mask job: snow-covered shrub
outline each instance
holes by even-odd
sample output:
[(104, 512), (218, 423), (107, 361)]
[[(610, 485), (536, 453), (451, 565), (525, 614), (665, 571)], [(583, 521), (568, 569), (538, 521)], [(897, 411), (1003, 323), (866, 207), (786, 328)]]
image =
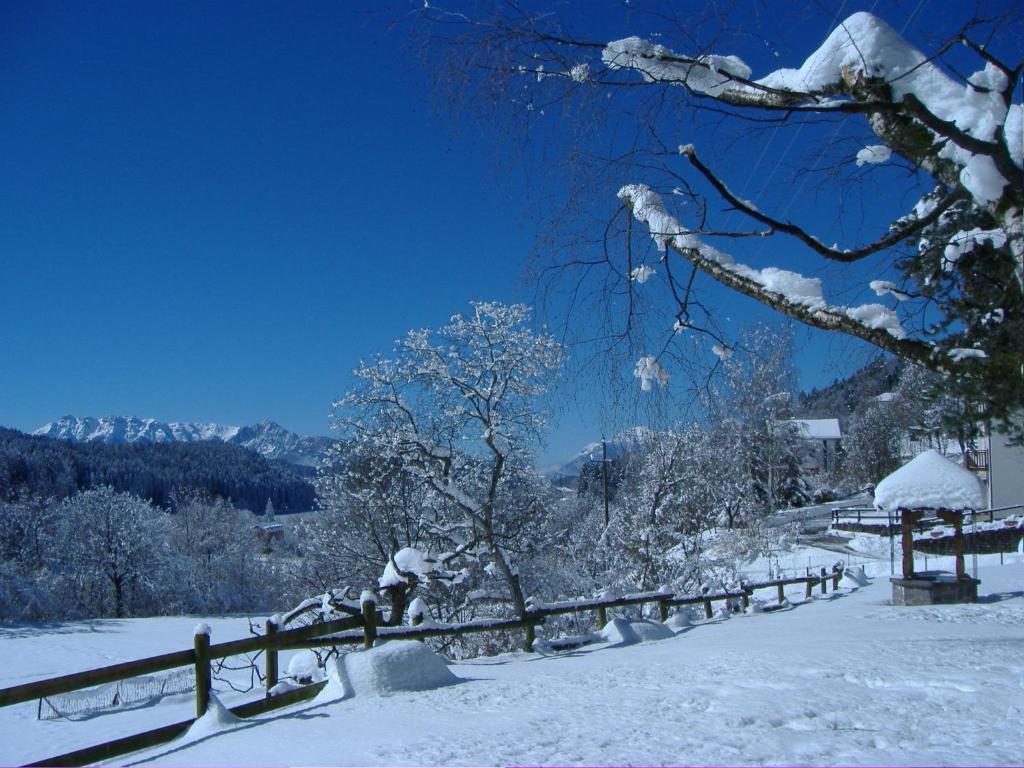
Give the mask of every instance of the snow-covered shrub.
[(325, 674), (317, 654), (310, 650), (303, 650), (294, 654), (289, 661), (286, 675), (302, 685), (323, 680)]

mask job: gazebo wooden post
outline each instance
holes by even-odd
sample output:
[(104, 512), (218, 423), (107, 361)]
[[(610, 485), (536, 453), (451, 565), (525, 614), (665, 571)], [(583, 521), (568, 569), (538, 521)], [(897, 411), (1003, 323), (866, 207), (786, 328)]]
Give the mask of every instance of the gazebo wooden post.
[(956, 567), (956, 578), (959, 580), (965, 577), (964, 541), (963, 530), (963, 513), (960, 511), (946, 510), (941, 510), (936, 513), (940, 519), (954, 527), (954, 533), (953, 542)]
[(912, 510), (900, 509), (901, 520), (902, 542), (903, 555), (902, 559), (903, 579), (912, 579), (914, 574), (913, 555), (913, 534), (914, 524), (923, 518), (924, 512), (917, 510)]

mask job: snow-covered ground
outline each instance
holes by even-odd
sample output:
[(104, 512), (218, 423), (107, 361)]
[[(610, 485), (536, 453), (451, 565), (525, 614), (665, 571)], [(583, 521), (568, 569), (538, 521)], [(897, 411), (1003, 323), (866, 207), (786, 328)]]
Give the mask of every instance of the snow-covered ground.
[[(364, 684), (346, 698), (299, 705), (245, 721), (216, 718), (176, 742), (121, 758), (118, 763), (150, 765), (651, 764), (892, 764), (935, 765), (1020, 764), (1024, 742), (1024, 563), (1020, 554), (979, 558), (982, 601), (970, 606), (890, 607), (887, 550), (871, 585), (802, 602), (803, 586), (789, 589), (790, 609), (696, 622), (666, 639), (626, 645), (605, 643), (558, 655), (516, 654), (449, 666), (459, 682), (431, 689), (382, 695)], [(195, 618), (87, 622), (57, 626), (0, 628), (1, 686), (189, 646)], [(0, 709), (1, 763), (17, 764), (190, 717), (192, 696), (179, 694), (157, 704), (70, 721), (37, 721), (35, 703)], [(209, 620), (215, 642), (245, 635), (249, 626), (244, 619)], [(218, 696), (228, 705), (251, 697), (225, 691)]]

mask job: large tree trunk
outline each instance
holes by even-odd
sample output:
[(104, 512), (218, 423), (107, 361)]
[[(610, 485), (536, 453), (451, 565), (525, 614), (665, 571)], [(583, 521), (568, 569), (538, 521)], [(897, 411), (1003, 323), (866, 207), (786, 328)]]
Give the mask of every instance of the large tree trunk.
[(124, 606), (123, 583), (123, 577), (111, 577), (112, 585), (114, 590), (115, 616), (118, 618), (124, 618)]
[[(482, 538), (487, 546), (493, 560), (495, 567), (508, 586), (509, 592), (517, 617), (523, 620), (527, 619), (527, 611), (526, 600), (518, 574), (513, 571), (501, 549), (494, 540), (493, 532), (488, 526)], [(523, 650), (531, 651), (535, 635), (533, 625), (526, 627), (526, 636)]]

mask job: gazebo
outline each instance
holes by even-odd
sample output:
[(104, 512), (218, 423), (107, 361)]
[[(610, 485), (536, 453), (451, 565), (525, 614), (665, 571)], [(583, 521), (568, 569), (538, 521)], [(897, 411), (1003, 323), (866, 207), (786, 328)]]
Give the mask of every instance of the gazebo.
[[(979, 581), (965, 575), (964, 560), (963, 517), (965, 512), (985, 507), (983, 489), (974, 475), (931, 449), (921, 454), (885, 478), (875, 488), (874, 506), (885, 513), (898, 515), (901, 521), (902, 545), (902, 577), (892, 577), (894, 605), (976, 602)], [(953, 546), (956, 560), (955, 573), (929, 571), (915, 573), (913, 555), (913, 526), (927, 515), (934, 515), (954, 528)]]

